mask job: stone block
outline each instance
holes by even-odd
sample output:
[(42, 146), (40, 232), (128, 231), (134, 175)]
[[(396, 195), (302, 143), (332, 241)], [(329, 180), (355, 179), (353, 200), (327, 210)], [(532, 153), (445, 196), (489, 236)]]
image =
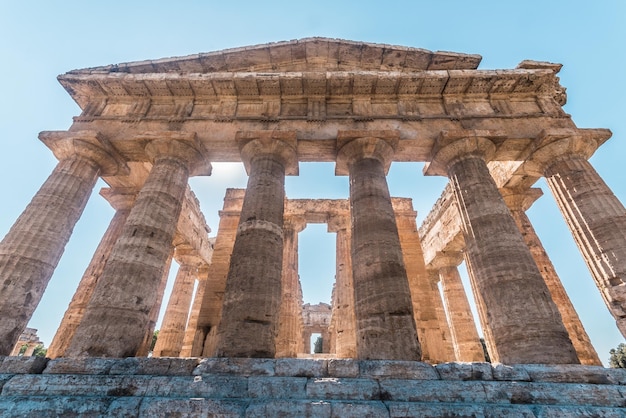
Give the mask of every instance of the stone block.
[(240, 417), (244, 416), (247, 402), (243, 401), (216, 399), (206, 399), (201, 397), (184, 399), (176, 398), (145, 398), (142, 403), (138, 416), (147, 417), (205, 417), (209, 416), (214, 417)]
[(553, 406), (539, 406), (534, 409), (536, 418), (581, 418), (590, 417), (597, 418), (623, 418), (625, 414), (624, 410), (619, 408), (611, 408), (591, 407), (587, 406), (583, 407)]
[(233, 374), (247, 376), (254, 376), (258, 375), (273, 376), (275, 373), (274, 368), (275, 360), (271, 359), (239, 358), (207, 358), (200, 361), (192, 373), (193, 375), (216, 374)]
[(328, 376), (327, 360), (300, 359), (296, 358), (283, 358), (281, 359), (277, 359), (275, 363), (275, 374), (278, 376), (314, 377), (324, 377)]
[(440, 378), (433, 366), (423, 362), (405, 361), (379, 360), (364, 360), (360, 362), (360, 373), (361, 377), (374, 378), (389, 378), (406, 379), (429, 380), (435, 380)]
[(163, 375), (172, 376), (191, 375), (198, 364), (200, 360), (196, 358), (150, 358), (130, 357), (114, 362), (109, 373), (113, 375)]
[(607, 375), (609, 379), (613, 384), (626, 385), (626, 369), (618, 368), (608, 368), (607, 370), (606, 368)]
[(531, 379), (523, 365), (506, 365), (498, 363), (492, 365), (492, 371), (493, 379), (500, 381), (530, 381)]
[(380, 399), (380, 394), (378, 382), (372, 379), (355, 379), (333, 378), (310, 378), (307, 383), (306, 388), (307, 397), (313, 399), (338, 399), (363, 400)]
[(389, 410), (389, 416), (393, 418), (408, 417), (484, 417), (499, 418), (504, 417), (527, 418), (536, 418), (533, 412), (529, 407), (521, 405), (511, 406), (506, 406), (458, 404), (427, 403), (417, 402), (391, 402), (385, 402)]
[(113, 364), (122, 360), (115, 359), (97, 358), (57, 358), (49, 361), (46, 367), (43, 371), (43, 374), (79, 374), (100, 375), (104, 375), (108, 374)]
[(355, 402), (345, 402), (333, 401), (331, 404), (331, 417), (338, 418), (358, 418), (369, 417), (376, 418), (389, 416), (389, 411), (383, 402), (379, 401)]
[(28, 357), (18, 356), (8, 356), (2, 358), (0, 365), (0, 373), (7, 374), (39, 374), (44, 370), (49, 360), (48, 358), (33, 356)]
[(610, 384), (612, 383), (608, 376), (607, 369), (600, 366), (568, 365), (569, 364), (553, 365), (543, 365), (528, 364), (521, 366), (526, 370), (530, 377), (531, 381), (540, 382), (553, 382), (576, 383)]
[(265, 398), (288, 399), (306, 399), (306, 390), (307, 378), (303, 377), (276, 377), (254, 376), (248, 378), (248, 396), (252, 398)]
[(487, 363), (466, 363), (454, 362), (452, 363), (447, 363), (437, 364), (435, 368), (442, 380), (493, 380), (491, 364)]
[(242, 376), (212, 376), (205, 375), (201, 376), (154, 376), (149, 380), (147, 388), (145, 388), (145, 396), (166, 397), (199, 397), (222, 398), (242, 398), (247, 396), (247, 378)]
[(384, 379), (379, 381), (381, 400), (412, 402), (453, 402), (476, 403), (486, 403), (487, 397), (483, 387), (483, 382), (475, 381), (427, 381), (396, 379)]
[(299, 401), (277, 400), (258, 400), (251, 401), (245, 412), (245, 418), (286, 417), (327, 417), (331, 416), (331, 403), (324, 401), (319, 401), (303, 400)]
[(14, 375), (12, 374), (0, 374), (0, 394), (2, 391), (2, 389), (5, 383), (9, 381)]
[(328, 362), (328, 377), (359, 377), (360, 371), (360, 366), (358, 360), (346, 359), (329, 359)]
[(5, 384), (2, 391), (3, 396), (89, 396), (110, 396), (114, 397), (127, 396), (144, 396), (150, 378), (146, 376), (131, 377), (127, 376), (72, 375), (62, 375), (48, 374), (46, 375), (16, 375)]
[(24, 396), (1, 396), (0, 401), (0, 417), (44, 417), (51, 416), (64, 417), (99, 418), (105, 416), (128, 418), (139, 416), (139, 406), (141, 398), (84, 397), (68, 396), (40, 396), (36, 397)]

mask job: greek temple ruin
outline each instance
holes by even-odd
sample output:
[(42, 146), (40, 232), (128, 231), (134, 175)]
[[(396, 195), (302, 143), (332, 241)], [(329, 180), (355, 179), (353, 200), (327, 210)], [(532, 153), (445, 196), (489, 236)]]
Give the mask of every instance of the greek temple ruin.
[[(69, 71), (57, 78), (82, 110), (67, 131), (44, 131), (38, 136), (58, 160), (58, 164), (0, 244), (0, 356), (7, 356), (0, 363), (0, 411), (18, 411), (17, 395), (39, 399), (33, 384), (20, 383), (10, 374), (24, 366), (30, 379), (54, 379), (63, 374), (112, 374), (124, 363), (138, 375), (169, 376), (176, 363), (192, 382), (233, 389), (216, 397), (249, 399), (199, 407), (206, 411), (253, 408), (253, 375), (303, 381), (307, 391), (266, 395), (301, 399), (290, 406), (301, 415), (326, 415), (312, 399), (336, 399), (327, 403), (338, 416), (348, 400), (365, 399), (355, 411), (370, 412), (384, 404), (387, 416), (409, 416), (416, 398), (399, 394), (408, 387), (417, 392), (427, 390), (413, 381), (435, 379), (430, 395), (465, 392), (460, 380), (524, 382), (530, 392), (540, 386), (564, 395), (563, 405), (546, 395), (540, 408), (622, 408), (626, 376), (605, 370), (525, 211), (543, 194), (534, 184), (544, 177), (599, 290), (621, 333), (626, 336), (626, 210), (587, 160), (612, 135), (608, 129), (580, 129), (563, 109), (567, 97), (557, 75), (562, 65), (526, 60), (513, 69), (483, 70), (476, 55), (322, 38), (310, 38), (165, 59), (142, 61)], [(38, 304), (98, 178), (108, 185), (99, 192), (116, 211), (75, 293), (41, 367), (11, 363), (11, 352)], [(330, 306), (304, 306), (298, 268), (298, 233), (311, 223), (324, 224), (336, 237), (336, 276)], [(386, 176), (392, 162), (425, 162), (423, 176), (445, 176), (449, 182), (420, 228), (411, 199), (390, 196)], [(211, 175), (212, 162), (243, 162), (249, 179), (245, 189), (227, 189), (218, 225), (207, 225), (188, 178)], [(298, 176), (300, 162), (334, 162), (336, 175), (349, 177), (349, 199), (292, 199), (285, 195), (285, 176)], [(172, 259), (180, 264), (152, 358), (147, 358)], [(329, 378), (376, 382), (377, 395), (337, 395)], [(157, 398), (112, 386), (94, 410), (112, 412), (110, 398), (125, 404), (134, 396)], [(312, 332), (322, 333), (325, 359), (311, 359), (308, 341)], [(555, 382), (600, 385), (593, 400)], [(502, 407), (510, 412), (539, 401), (508, 395)], [(234, 389), (218, 377), (232, 372), (248, 386)], [(446, 408), (494, 401), (445, 399)], [(472, 288), (464, 288), (458, 269), (464, 261)], [(394, 415), (395, 401), (405, 402), (406, 415)], [(401, 388), (379, 378), (408, 379)], [(472, 317), (468, 292), (473, 296), (479, 318)], [(487, 364), (477, 325), (481, 331), (492, 365)], [(406, 181), (420, 188), (420, 172)], [(262, 410), (272, 415), (282, 407), (265, 405)], [(556, 381), (539, 364), (561, 374)], [(325, 396), (312, 389), (323, 383)]]

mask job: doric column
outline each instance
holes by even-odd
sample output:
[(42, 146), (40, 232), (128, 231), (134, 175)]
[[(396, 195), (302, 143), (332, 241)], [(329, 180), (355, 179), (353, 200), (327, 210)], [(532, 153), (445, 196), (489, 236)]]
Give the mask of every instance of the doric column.
[(469, 362), (480, 362), (485, 361), (485, 357), (467, 296), (460, 277), (457, 266), (462, 262), (462, 253), (439, 253), (432, 263), (432, 267), (438, 270), (442, 288), (444, 301), (448, 315), (456, 361)]
[(611, 136), (610, 131), (603, 129), (554, 129), (545, 131), (538, 140), (535, 151), (525, 166), (527, 172), (540, 176), (544, 176), (592, 275), (611, 313), (615, 318), (619, 329), (626, 337), (626, 209), (587, 160), (599, 146)]
[(200, 151), (201, 147), (192, 134), (159, 132), (141, 137), (147, 142), (146, 152), (153, 162), (152, 168), (132, 208), (121, 236), (115, 244), (101, 277), (97, 284), (84, 316), (66, 353), (67, 357), (122, 357), (135, 356), (140, 349), (151, 320), (150, 312), (157, 303), (159, 290), (167, 261), (171, 254), (172, 243), (189, 175), (195, 173), (210, 172), (210, 164), (204, 160)]
[(126, 168), (123, 161), (106, 141), (93, 131), (78, 131), (74, 132), (42, 132), (39, 137), (53, 152), (59, 161), (56, 167), (4, 238), (0, 244), (0, 326), (0, 355), (9, 355), (36, 308), (58, 263), (75, 225), (82, 213), (99, 175), (113, 175), (122, 173)]
[(352, 272), (350, 244), (351, 236), (351, 227), (348, 213), (343, 216), (335, 215), (328, 220), (328, 232), (336, 232), (336, 271), (333, 303), (334, 302), (333, 316), (331, 320), (334, 333), (333, 338), (335, 355), (339, 358), (356, 358), (356, 324), (354, 300), (354, 290)]
[(185, 335), (181, 357), (189, 356), (198, 357), (214, 357), (217, 345), (217, 328), (222, 316), (222, 309), (227, 276), (241, 212), (245, 190), (239, 189), (226, 189), (223, 208), (219, 213), (220, 218), (218, 230), (214, 245), (210, 268), (207, 272), (206, 280), (201, 281), (196, 292), (196, 296)]
[(194, 254), (192, 250), (184, 248), (184, 246), (177, 246), (174, 255), (175, 260), (179, 263), (179, 267), (159, 333), (157, 341), (153, 351), (153, 357), (179, 357), (182, 346), (195, 282), (198, 275), (198, 269), (204, 262), (200, 257)]
[(90, 299), (96, 284), (100, 277), (114, 245), (121, 234), (136, 196), (136, 190), (103, 188), (100, 193), (112, 206), (116, 211), (91, 260), (66, 311), (59, 327), (45, 355), (50, 358), (63, 357), (74, 335), (76, 328), (81, 321), (86, 307)]
[(567, 294), (555, 269), (528, 217), (526, 211), (536, 199), (542, 195), (541, 189), (534, 188), (522, 191), (506, 189), (502, 190), (503, 197), (528, 247), (541, 273), (553, 299), (561, 315), (565, 327), (573, 344), (581, 364), (590, 365), (602, 365), (600, 360), (590, 340), (570, 299)]
[(249, 174), (240, 220), (230, 262), (230, 267), (226, 283), (222, 318), (218, 330), (217, 357), (257, 357), (274, 358), (279, 311), (280, 307), (283, 246), (284, 183), (286, 174), (297, 174), (297, 157), (295, 147), (295, 133), (262, 131), (238, 133), (242, 159)]
[(420, 360), (420, 349), (416, 332), (410, 293), (396, 222), (385, 175), (394, 153), (393, 143), (398, 139), (396, 132), (341, 131), (338, 136), (336, 175), (350, 175), (350, 202), (352, 222), (352, 260), (357, 328), (357, 358), (364, 359)]
[(534, 260), (499, 191), (487, 168), (486, 162), (495, 152), (495, 145), (489, 138), (494, 134), (487, 131), (442, 132), (435, 144), (427, 174), (447, 174), (453, 187), (461, 218), (467, 256), (471, 263), (477, 289), (486, 308), (486, 322), (495, 343), (494, 361), (510, 364), (515, 363), (545, 363), (549, 364), (578, 363), (576, 354), (560, 316)]
[(414, 317), (423, 360), (432, 363), (440, 363), (448, 361), (454, 361), (454, 354), (450, 338), (446, 339), (446, 331), (448, 327), (438, 287), (438, 275), (431, 276), (425, 267), (423, 252), (419, 235), (417, 231), (416, 219), (417, 213), (412, 207), (411, 199), (401, 198), (392, 198), (392, 202), (396, 219), (402, 251), (403, 258), (407, 274), (412, 303)]
[(298, 233), (306, 227), (306, 219), (299, 217), (291, 216), (285, 218), (285, 222), (283, 228), (283, 238), (284, 242), (283, 253), (282, 282), (282, 299), (280, 307), (280, 313), (277, 340), (276, 341), (276, 357), (296, 357), (298, 352), (297, 350), (302, 333), (301, 323), (302, 321), (302, 306), (299, 293), (300, 288), (298, 270)]

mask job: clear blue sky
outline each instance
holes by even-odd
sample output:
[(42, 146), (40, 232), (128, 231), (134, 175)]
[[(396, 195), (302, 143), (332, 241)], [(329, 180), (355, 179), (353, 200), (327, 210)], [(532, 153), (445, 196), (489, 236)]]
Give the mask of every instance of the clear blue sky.
[[(0, 236), (4, 235), (57, 163), (52, 155), (37, 139), (38, 131), (67, 129), (79, 109), (54, 78), (71, 69), (212, 51), (227, 48), (315, 36), (321, 36), (483, 55), (481, 69), (513, 68), (525, 58), (563, 63), (561, 82), (568, 90), (568, 103), (565, 108), (579, 127), (612, 129), (614, 137), (591, 158), (593, 164), (622, 202), (626, 201), (626, 184), (622, 170), (626, 154), (625, 85), (626, 2), (620, 0), (590, 1), (396, 1), (379, 2), (369, 1), (262, 2), (190, 1), (125, 1), (89, 2), (70, 0), (61, 2), (0, 0), (0, 79), (2, 95), (0, 101), (0, 188), (2, 195), (0, 210)], [(546, 186), (539, 182), (546, 194), (528, 211), (602, 359), (606, 361), (609, 349), (623, 341), (599, 295)], [(48, 345), (76, 286), (113, 212), (98, 194), (99, 183), (30, 325), (38, 329), (42, 340)], [(310, 302), (328, 301), (335, 264), (319, 262), (334, 257), (334, 235), (325, 233), (324, 227), (309, 226), (301, 235), (301, 275), (306, 299)], [(447, 180), (421, 176), (421, 164), (394, 164), (388, 178), (392, 195), (414, 198), (419, 225)], [(287, 193), (290, 198), (348, 197), (347, 179), (334, 177), (332, 164), (313, 166), (302, 164), (300, 177), (287, 179)], [(191, 183), (214, 230), (225, 187), (245, 187), (245, 176), (238, 167), (216, 167), (211, 178), (194, 179)]]

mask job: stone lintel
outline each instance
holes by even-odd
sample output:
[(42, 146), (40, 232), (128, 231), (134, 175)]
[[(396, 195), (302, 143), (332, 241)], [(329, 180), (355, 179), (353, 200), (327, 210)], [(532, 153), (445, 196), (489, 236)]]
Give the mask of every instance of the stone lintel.
[(337, 232), (342, 230), (349, 231), (351, 226), (350, 218), (348, 212), (344, 215), (338, 215), (330, 216), (327, 225), (327, 230), (330, 234), (330, 232)]
[(435, 141), (431, 153), (431, 161), (426, 163), (423, 171), (425, 175), (434, 175), (447, 176), (447, 167), (452, 162), (467, 155), (480, 155), (488, 162), (495, 154), (498, 144), (506, 139), (506, 135), (503, 131), (489, 130), (452, 130), (454, 131), (442, 130)]
[(533, 203), (543, 195), (543, 191), (539, 188), (532, 188), (524, 190), (518, 190), (507, 188), (502, 188), (500, 191), (507, 206), (512, 210), (521, 210), (525, 212), (531, 207)]
[(524, 60), (517, 65), (516, 69), (530, 69), (534, 70), (537, 69), (547, 69), (551, 71), (556, 75), (562, 68), (564, 64), (557, 63), (553, 63), (544, 61)]
[(284, 221), (283, 230), (291, 229), (298, 233), (305, 229), (307, 225), (307, 221), (304, 216), (296, 215), (290, 215), (284, 214)]
[(461, 264), (464, 259), (463, 252), (459, 251), (437, 251), (433, 260), (427, 265), (427, 269), (438, 270), (449, 267), (456, 267)]
[(81, 155), (94, 161), (100, 166), (100, 175), (104, 176), (123, 175), (128, 175), (130, 171), (124, 159), (104, 136), (95, 130), (82, 130), (80, 131), (43, 131), (39, 133), (39, 138), (53, 153), (58, 160), (62, 160), (73, 157), (77, 155)]
[(414, 209), (412, 203), (412, 198), (408, 198), (392, 197), (391, 199), (394, 212), (396, 216), (404, 216), (415, 219), (418, 213)]
[(345, 176), (349, 174), (348, 169), (349, 163), (359, 156), (379, 159), (383, 164), (385, 173), (387, 173), (391, 164), (396, 149), (400, 138), (400, 131), (396, 130), (339, 130), (337, 134), (336, 148), (337, 152), (336, 162), (335, 175), (340, 176)]
[(546, 168), (553, 162), (576, 155), (586, 159), (590, 158), (597, 149), (612, 136), (612, 132), (608, 129), (581, 129), (556, 128), (552, 129), (546, 129), (542, 131), (534, 142), (532, 153), (522, 167), (523, 172), (527, 174), (539, 177), (543, 176)]
[(168, 155), (174, 156), (183, 160), (187, 163), (190, 172), (190, 176), (211, 176), (212, 166), (208, 159), (206, 150), (200, 141), (198, 140), (195, 132), (169, 131), (145, 131), (135, 136), (133, 140), (143, 143), (146, 154), (149, 160), (153, 161), (157, 156)]
[(241, 157), (248, 175), (250, 174), (250, 160), (258, 153), (268, 153), (275, 154), (283, 160), (286, 175), (298, 175), (299, 171), (297, 151), (297, 137), (295, 131), (256, 130), (258, 131), (239, 131), (236, 135), (236, 139), (241, 153)]

